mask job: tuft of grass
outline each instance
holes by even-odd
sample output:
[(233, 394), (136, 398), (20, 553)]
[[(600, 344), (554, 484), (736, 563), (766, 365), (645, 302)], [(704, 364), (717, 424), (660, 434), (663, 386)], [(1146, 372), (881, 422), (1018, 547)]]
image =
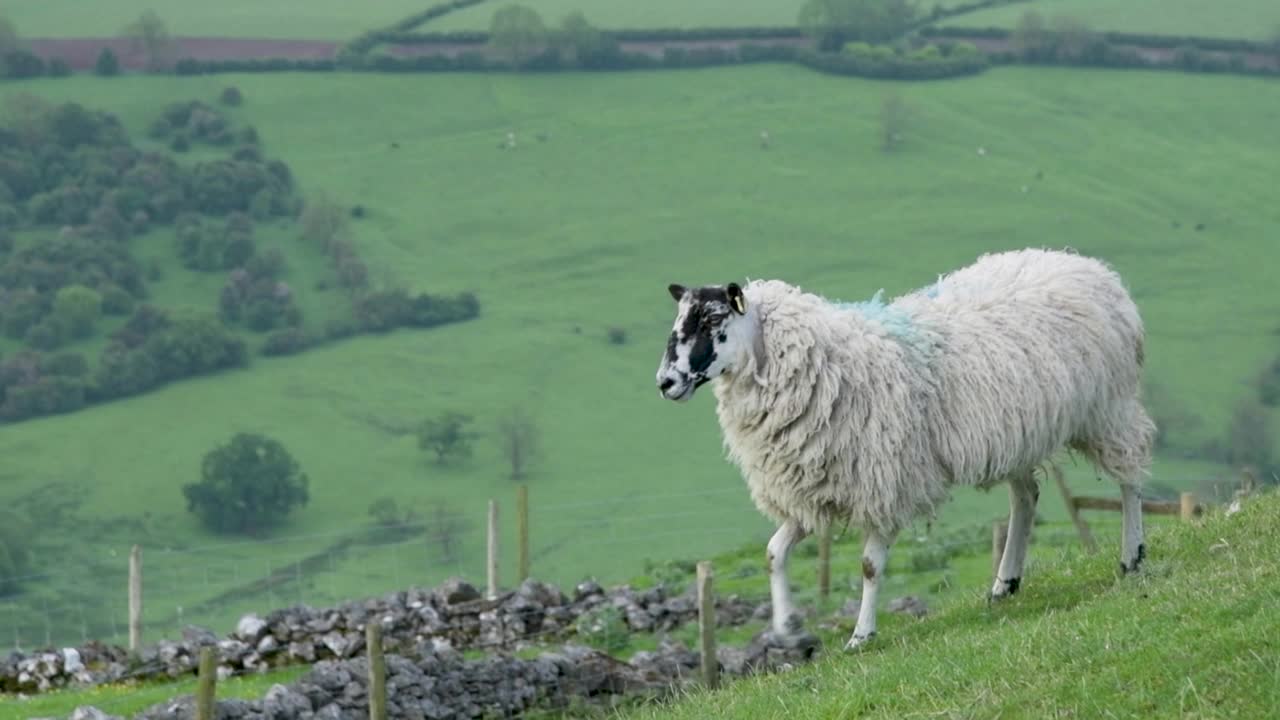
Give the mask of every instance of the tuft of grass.
[(824, 653), (813, 665), (782, 674), (745, 679), (713, 692), (691, 691), (669, 705), (651, 706), (622, 714), (636, 720), (676, 720), (684, 718), (868, 718), (979, 717), (1024, 718), (1067, 717), (1268, 717), (1280, 703), (1280, 566), (1275, 530), (1280, 524), (1280, 492), (1252, 498), (1235, 516), (1214, 510), (1197, 524), (1161, 526), (1148, 535), (1148, 560), (1141, 575), (1121, 578), (1113, 553), (1077, 557), (1065, 563), (1034, 564), (1021, 593), (1010, 600), (988, 607), (980, 591), (961, 590), (953, 604), (920, 620), (893, 618), (876, 643), (856, 655), (839, 652), (846, 630), (824, 636)]

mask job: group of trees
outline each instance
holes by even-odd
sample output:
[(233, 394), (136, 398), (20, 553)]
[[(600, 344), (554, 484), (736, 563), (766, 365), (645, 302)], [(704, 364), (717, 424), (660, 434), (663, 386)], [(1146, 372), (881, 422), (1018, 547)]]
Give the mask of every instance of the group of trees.
[[(516, 406), (498, 418), (495, 424), (496, 439), (500, 453), (509, 471), (510, 480), (518, 481), (527, 478), (533, 464), (541, 452), (541, 434), (537, 422), (522, 408)], [(475, 421), (471, 415), (454, 411), (446, 411), (419, 424), (415, 432), (419, 448), (432, 453), (438, 465), (463, 461), (472, 457), (473, 443), (480, 435), (466, 428)]]
[[(44, 76), (63, 77), (73, 74), (71, 68), (63, 58), (55, 57), (47, 61), (33, 52), (22, 40), (14, 24), (6, 17), (0, 15), (0, 77), (19, 79)], [(117, 36), (126, 40), (130, 49), (137, 51), (145, 60), (145, 69), (149, 72), (167, 72), (173, 68), (177, 48), (163, 20), (152, 10), (148, 9), (121, 29)], [(121, 70), (118, 54), (110, 47), (102, 47), (94, 66), (95, 74), (105, 77), (117, 75)]]

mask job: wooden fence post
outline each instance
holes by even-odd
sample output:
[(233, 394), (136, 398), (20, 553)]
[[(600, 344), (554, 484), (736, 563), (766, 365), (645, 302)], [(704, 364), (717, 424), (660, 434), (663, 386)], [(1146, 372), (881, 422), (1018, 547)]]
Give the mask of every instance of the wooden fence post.
[(1066, 483), (1061, 469), (1054, 465), (1052, 471), (1057, 485), (1063, 497), (1066, 508), (1082, 542), (1088, 554), (1095, 554), (1098, 548), (1087, 523), (1083, 518)]
[(128, 619), (129, 629), (129, 649), (134, 652), (138, 651), (141, 643), (142, 623), (142, 585), (141, 550), (140, 546), (135, 544), (131, 549), (129, 559), (129, 576), (128, 585), (129, 615)]
[(830, 596), (830, 557), (832, 538), (832, 529), (828, 526), (822, 532), (819, 537), (818, 562), (818, 588), (820, 600), (825, 602)]
[(715, 689), (719, 684), (719, 666), (716, 651), (716, 634), (715, 601), (712, 566), (710, 561), (699, 561), (696, 567), (696, 574), (700, 643), (701, 666), (704, 682), (708, 688)]
[(1183, 492), (1180, 496), (1180, 517), (1183, 522), (1190, 522), (1193, 520), (1196, 508), (1196, 499), (1194, 494), (1190, 492)]
[(993, 578), (998, 578), (999, 568), (1002, 558), (1008, 535), (1008, 525), (1007, 521), (998, 521), (993, 524), (992, 543), (993, 567)]
[(368, 662), (369, 683), (368, 688), (369, 712), (369, 720), (387, 720), (387, 704), (385, 666), (385, 661), (383, 653), (381, 627), (376, 617), (366, 624), (366, 646)]
[(487, 592), (490, 599), (496, 598), (498, 593), (498, 508), (496, 500), (490, 499), (488, 507), (487, 565)]
[(215, 720), (216, 715), (215, 706), (217, 671), (213, 646), (205, 646), (200, 649), (198, 669), (198, 684), (196, 701), (196, 720)]
[(529, 520), (528, 489), (527, 484), (522, 484), (517, 487), (517, 512), (518, 534), (518, 582), (523, 583), (529, 576), (530, 568), (529, 545)]

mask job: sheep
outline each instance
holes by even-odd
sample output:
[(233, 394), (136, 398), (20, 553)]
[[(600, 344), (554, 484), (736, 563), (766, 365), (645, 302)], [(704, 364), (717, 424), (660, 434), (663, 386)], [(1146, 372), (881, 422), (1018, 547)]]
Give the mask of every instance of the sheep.
[(858, 619), (845, 650), (859, 649), (875, 637), (877, 595), (893, 539), (918, 516), (933, 515), (954, 487), (988, 489), (1007, 483), (1010, 499), (1008, 537), (988, 601), (1002, 600), (1019, 590), (1039, 490), (1037, 472), (1061, 449), (1080, 454), (1120, 485), (1123, 521), (1121, 573), (1137, 572), (1145, 556), (1140, 491), (1150, 466), (1155, 430), (1141, 397), (1145, 331), (1142, 320), (1119, 275), (1101, 260), (1066, 251), (1031, 249), (982, 254), (976, 261), (894, 301), (835, 302), (776, 279), (696, 287), (668, 286), (678, 310), (656, 377), (660, 397), (683, 404), (704, 384), (712, 382), (727, 458), (741, 470), (754, 505), (778, 525), (766, 548), (773, 611), (768, 636), (783, 643), (816, 643), (795, 610), (786, 576), (788, 553), (804, 537), (841, 523), (861, 528), (863, 589)]

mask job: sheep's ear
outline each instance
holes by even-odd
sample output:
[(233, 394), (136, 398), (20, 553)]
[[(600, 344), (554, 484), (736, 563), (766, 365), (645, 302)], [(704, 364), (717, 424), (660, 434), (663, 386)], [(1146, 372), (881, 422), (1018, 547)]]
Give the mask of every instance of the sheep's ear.
[(730, 303), (734, 311), (741, 315), (745, 314), (746, 310), (746, 299), (740, 286), (736, 283), (729, 283), (726, 290)]
[(672, 298), (678, 302), (682, 299), (687, 289), (683, 285), (673, 283), (668, 286), (668, 291)]

